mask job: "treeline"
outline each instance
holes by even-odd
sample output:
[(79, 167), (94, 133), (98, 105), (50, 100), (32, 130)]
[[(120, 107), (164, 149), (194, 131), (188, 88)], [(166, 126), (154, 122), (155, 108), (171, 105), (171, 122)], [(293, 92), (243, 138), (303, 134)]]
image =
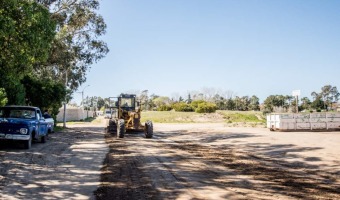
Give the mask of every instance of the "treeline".
[[(149, 95), (147, 90), (137, 93), (138, 99), (141, 103), (142, 110), (162, 111), (176, 110), (174, 111), (188, 112), (209, 113), (214, 112), (217, 110), (233, 110), (248, 111), (252, 110), (256, 111), (260, 110), (260, 105), (258, 97), (254, 95), (250, 97), (248, 96), (239, 97), (237, 96), (233, 97), (233, 93), (229, 91), (225, 92), (218, 93), (216, 92), (212, 93), (210, 89), (208, 93), (199, 92), (194, 91), (189, 93), (186, 98), (178, 95), (174, 95), (173, 97), (161, 96), (153, 94)], [(82, 104), (84, 105), (86, 109), (94, 108), (98, 110), (103, 110), (111, 106), (108, 98), (96, 97), (87, 97)]]
[[(254, 95), (250, 97), (245, 95), (241, 97), (234, 95), (234, 93), (230, 91), (219, 91), (212, 89), (203, 89), (199, 92), (195, 91), (189, 92), (186, 99), (179, 95), (174, 95), (171, 97), (155, 95), (155, 94), (148, 95), (148, 89), (137, 93), (138, 98), (141, 103), (142, 110), (166, 111), (175, 110), (175, 111), (188, 112), (209, 113), (218, 110), (250, 111), (263, 111), (263, 113), (278, 112), (294, 112), (298, 111), (315, 112), (336, 110), (338, 101), (340, 96), (336, 86), (324, 85), (319, 92), (312, 92), (311, 95), (314, 100), (311, 100), (307, 97), (298, 98), (288, 95), (269, 95), (261, 105), (258, 97)], [(90, 97), (85, 100), (85, 104), (89, 107), (95, 106), (98, 109), (104, 109), (105, 107), (109, 107), (109, 100), (101, 97)]]
[(105, 33), (106, 27), (102, 17), (96, 13), (99, 7), (99, 2), (95, 0), (61, 1), (55, 0), (37, 0), (33, 1), (21, 0), (4, 0), (0, 2), (0, 22), (1, 26), (0, 39), (0, 106), (8, 104), (13, 105), (32, 105), (37, 106), (43, 109), (49, 109), (53, 115), (56, 115), (63, 102), (68, 102), (73, 94), (81, 84), (86, 81), (86, 73), (91, 65), (106, 55), (108, 51), (107, 45), (97, 38)]
[(260, 110), (259, 98), (254, 95), (251, 97), (246, 96), (240, 97), (236, 96), (236, 97), (225, 98), (218, 94), (217, 94), (210, 98), (205, 98), (204, 95), (196, 96), (192, 97), (189, 93), (186, 99), (181, 97), (177, 100), (168, 97), (162, 96), (152, 95), (150, 99), (145, 99), (141, 98), (142, 106), (146, 110), (156, 110), (161, 111), (170, 110), (174, 109), (175, 111), (192, 112), (194, 111), (200, 113), (207, 113), (214, 112), (217, 110), (238, 110), (243, 111), (256, 110)]
[(266, 98), (263, 104), (263, 110), (265, 113), (274, 112), (297, 112), (296, 108), (298, 108), (298, 111), (307, 111), (311, 112), (316, 111), (316, 112), (325, 111), (336, 110), (340, 95), (338, 91), (336, 86), (326, 85), (321, 88), (320, 92), (312, 92), (311, 95), (313, 99), (311, 100), (307, 97), (303, 97), (300, 99), (296, 99), (296, 97), (290, 96), (276, 95), (272, 95)]

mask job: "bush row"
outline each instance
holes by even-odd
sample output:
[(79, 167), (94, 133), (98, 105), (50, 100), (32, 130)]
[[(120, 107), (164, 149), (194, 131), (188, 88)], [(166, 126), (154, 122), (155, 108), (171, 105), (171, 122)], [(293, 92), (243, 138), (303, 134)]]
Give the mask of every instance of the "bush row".
[(184, 102), (181, 102), (175, 103), (171, 105), (163, 105), (159, 106), (157, 110), (160, 111), (169, 111), (173, 109), (174, 110), (180, 112), (188, 112), (207, 113), (214, 113), (217, 109), (217, 108), (216, 104), (200, 100), (198, 101), (193, 101), (192, 103), (188, 104)]

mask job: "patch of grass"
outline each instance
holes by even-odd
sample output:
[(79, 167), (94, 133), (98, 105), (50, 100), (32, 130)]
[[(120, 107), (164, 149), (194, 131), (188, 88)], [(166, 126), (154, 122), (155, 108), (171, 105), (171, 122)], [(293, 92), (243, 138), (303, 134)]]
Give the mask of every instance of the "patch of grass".
[(54, 132), (59, 132), (65, 130), (63, 129), (66, 129), (61, 126), (55, 126), (54, 128)]
[(191, 112), (186, 112), (166, 111), (144, 111), (140, 114), (142, 115), (141, 121), (144, 122), (147, 120), (150, 120), (154, 122), (155, 123), (194, 123), (194, 119), (193, 121), (194, 116), (198, 115), (197, 113)]
[(263, 112), (251, 111), (218, 111), (219, 114), (223, 115), (223, 117), (227, 123), (238, 122), (246, 122), (244, 123), (250, 122), (254, 122), (265, 123), (265, 116), (261, 113)]
[[(72, 121), (68, 121), (66, 122), (66, 126), (69, 125), (78, 124), (87, 123), (91, 122), (89, 123), (95, 123), (97, 124), (103, 122), (101, 121), (105, 119), (103, 119), (98, 117), (99, 118), (89, 117), (87, 118), (83, 119), (85, 120)], [(57, 124), (57, 126), (61, 126), (61, 127), (63, 126), (63, 122), (58, 121)]]
[[(142, 112), (142, 117), (141, 121), (144, 122), (147, 120), (151, 120), (155, 123), (205, 123), (203, 122), (209, 123), (213, 123), (218, 121), (220, 122), (224, 121), (224, 122), (229, 124), (236, 123), (243, 123), (248, 124), (252, 123), (259, 124), (265, 123), (265, 117), (262, 112), (248, 111), (222, 111), (220, 110), (215, 113), (205, 113), (204, 115), (193, 112), (187, 112), (165, 111), (148, 111)], [(203, 117), (207, 120), (202, 120)]]

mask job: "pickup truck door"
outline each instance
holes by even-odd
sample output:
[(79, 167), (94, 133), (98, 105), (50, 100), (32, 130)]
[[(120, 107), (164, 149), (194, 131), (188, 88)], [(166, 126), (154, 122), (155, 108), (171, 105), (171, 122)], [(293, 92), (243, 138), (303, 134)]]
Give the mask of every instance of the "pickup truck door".
[(39, 131), (38, 135), (40, 136), (43, 136), (47, 134), (47, 121), (46, 123), (44, 118), (43, 118), (41, 113), (40, 110), (37, 110), (37, 114), (36, 112), (38, 122), (37, 127), (38, 125), (38, 133)]

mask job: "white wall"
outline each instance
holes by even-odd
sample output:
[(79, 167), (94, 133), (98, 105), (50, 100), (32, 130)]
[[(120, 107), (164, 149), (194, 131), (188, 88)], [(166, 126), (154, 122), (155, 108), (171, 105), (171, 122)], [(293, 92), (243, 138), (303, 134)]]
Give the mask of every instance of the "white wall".
[[(81, 107), (75, 107), (70, 105), (66, 105), (66, 121), (78, 121), (84, 119), (88, 117), (93, 117), (94, 112), (92, 111), (83, 110), (83, 108)], [(64, 111), (64, 107), (62, 107), (59, 109), (59, 113), (57, 116), (57, 120), (58, 122), (62, 122), (63, 121)]]

